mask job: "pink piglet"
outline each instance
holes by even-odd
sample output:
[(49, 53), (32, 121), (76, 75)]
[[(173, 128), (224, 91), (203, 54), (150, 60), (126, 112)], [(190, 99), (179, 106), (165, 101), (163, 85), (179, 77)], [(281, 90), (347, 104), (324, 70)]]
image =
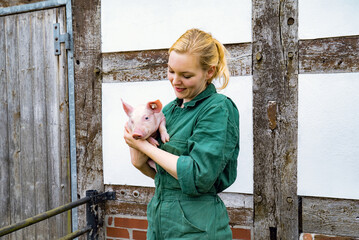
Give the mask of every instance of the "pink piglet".
[[(162, 142), (165, 143), (169, 141), (169, 135), (166, 128), (166, 120), (164, 115), (161, 110), (162, 110), (162, 104), (159, 100), (148, 102), (147, 104), (134, 107), (125, 102), (121, 99), (123, 106), (124, 110), (129, 118), (129, 120), (127, 123), (128, 128), (132, 131), (132, 137), (136, 139), (146, 139), (153, 145), (158, 146), (159, 144), (155, 138), (157, 137), (157, 133), (159, 132)], [(149, 160), (148, 163), (151, 167), (155, 169), (155, 163), (151, 160)]]

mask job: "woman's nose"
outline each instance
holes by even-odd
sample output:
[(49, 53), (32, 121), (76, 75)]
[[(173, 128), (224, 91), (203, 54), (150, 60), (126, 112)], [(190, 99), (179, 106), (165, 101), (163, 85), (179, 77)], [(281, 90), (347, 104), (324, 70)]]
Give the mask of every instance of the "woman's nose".
[(175, 74), (174, 76), (173, 74), (173, 82), (172, 80), (173, 84), (180, 84), (180, 80), (179, 76)]

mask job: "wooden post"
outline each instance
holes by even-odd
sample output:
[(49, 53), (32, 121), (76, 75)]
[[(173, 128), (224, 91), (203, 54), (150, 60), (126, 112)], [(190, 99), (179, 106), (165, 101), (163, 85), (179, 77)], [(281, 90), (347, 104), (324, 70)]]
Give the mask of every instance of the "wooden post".
[(299, 239), (297, 184), (297, 148), (298, 80), (298, 0), (279, 0), (273, 1), (253, 0), (253, 24), (253, 46), (252, 50), (253, 72), (253, 85), (254, 173), (254, 239)]
[[(73, 22), (74, 52), (75, 96), (76, 125), (77, 165), (78, 195), (83, 198), (86, 194), (86, 190), (93, 189), (103, 193), (104, 188), (103, 181), (102, 137), (102, 125), (101, 94), (102, 90), (101, 75), (101, 13), (101, 0), (90, 1), (84, 0), (72, 0)], [(79, 230), (86, 224), (85, 208), (81, 207), (79, 210)]]

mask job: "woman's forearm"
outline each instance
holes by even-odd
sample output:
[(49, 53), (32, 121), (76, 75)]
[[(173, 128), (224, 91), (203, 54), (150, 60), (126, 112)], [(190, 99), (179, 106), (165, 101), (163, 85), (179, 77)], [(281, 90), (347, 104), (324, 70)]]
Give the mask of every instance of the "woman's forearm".
[(158, 164), (164, 169), (171, 175), (175, 178), (178, 179), (177, 172), (177, 162), (179, 157), (156, 147), (148, 143), (149, 144), (143, 144), (141, 150), (144, 153), (150, 158)]
[(131, 162), (135, 168), (136, 167), (139, 170), (145, 175), (154, 179), (156, 173), (154, 169), (150, 167), (148, 163), (147, 162), (149, 158), (143, 153), (135, 149), (130, 147)]
[(147, 167), (143, 165), (149, 165), (145, 162), (150, 158), (158, 164), (170, 174), (175, 178), (178, 179), (177, 174), (177, 162), (179, 157), (156, 147), (152, 145), (146, 140), (138, 139), (134, 139), (131, 134), (129, 129), (125, 127), (124, 135), (124, 139), (131, 149), (131, 158), (132, 164), (142, 172), (143, 169), (146, 172), (145, 175), (147, 175), (148, 171)]
[(146, 163), (145, 164), (139, 167), (135, 167), (139, 170), (145, 175), (153, 179), (155, 178), (155, 174), (156, 174), (155, 170), (152, 168)]

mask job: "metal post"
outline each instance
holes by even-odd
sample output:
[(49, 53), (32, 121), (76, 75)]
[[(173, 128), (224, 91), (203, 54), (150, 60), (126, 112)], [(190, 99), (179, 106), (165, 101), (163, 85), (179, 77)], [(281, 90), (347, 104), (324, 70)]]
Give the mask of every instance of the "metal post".
[(92, 198), (91, 199), (91, 201), (87, 202), (86, 207), (86, 211), (87, 227), (89, 227), (92, 229), (88, 234), (88, 239), (92, 240), (96, 240), (99, 238), (98, 231), (99, 227), (101, 227), (103, 223), (104, 222), (100, 221), (100, 217), (98, 213), (99, 206), (97, 204), (102, 203), (108, 200), (115, 200), (116, 198), (116, 193), (114, 192), (107, 192), (100, 194), (95, 190), (87, 190), (86, 193), (86, 197)]
[[(89, 232), (87, 234), (89, 240), (93, 240), (98, 239), (98, 233), (97, 235), (98, 229), (98, 218), (97, 214), (98, 207), (96, 201), (92, 200), (93, 201), (87, 202), (86, 207), (86, 213), (87, 225), (89, 228), (90, 226), (92, 230)], [(90, 197), (90, 198), (98, 194), (96, 190), (89, 190), (87, 191), (86, 192), (86, 197)]]

